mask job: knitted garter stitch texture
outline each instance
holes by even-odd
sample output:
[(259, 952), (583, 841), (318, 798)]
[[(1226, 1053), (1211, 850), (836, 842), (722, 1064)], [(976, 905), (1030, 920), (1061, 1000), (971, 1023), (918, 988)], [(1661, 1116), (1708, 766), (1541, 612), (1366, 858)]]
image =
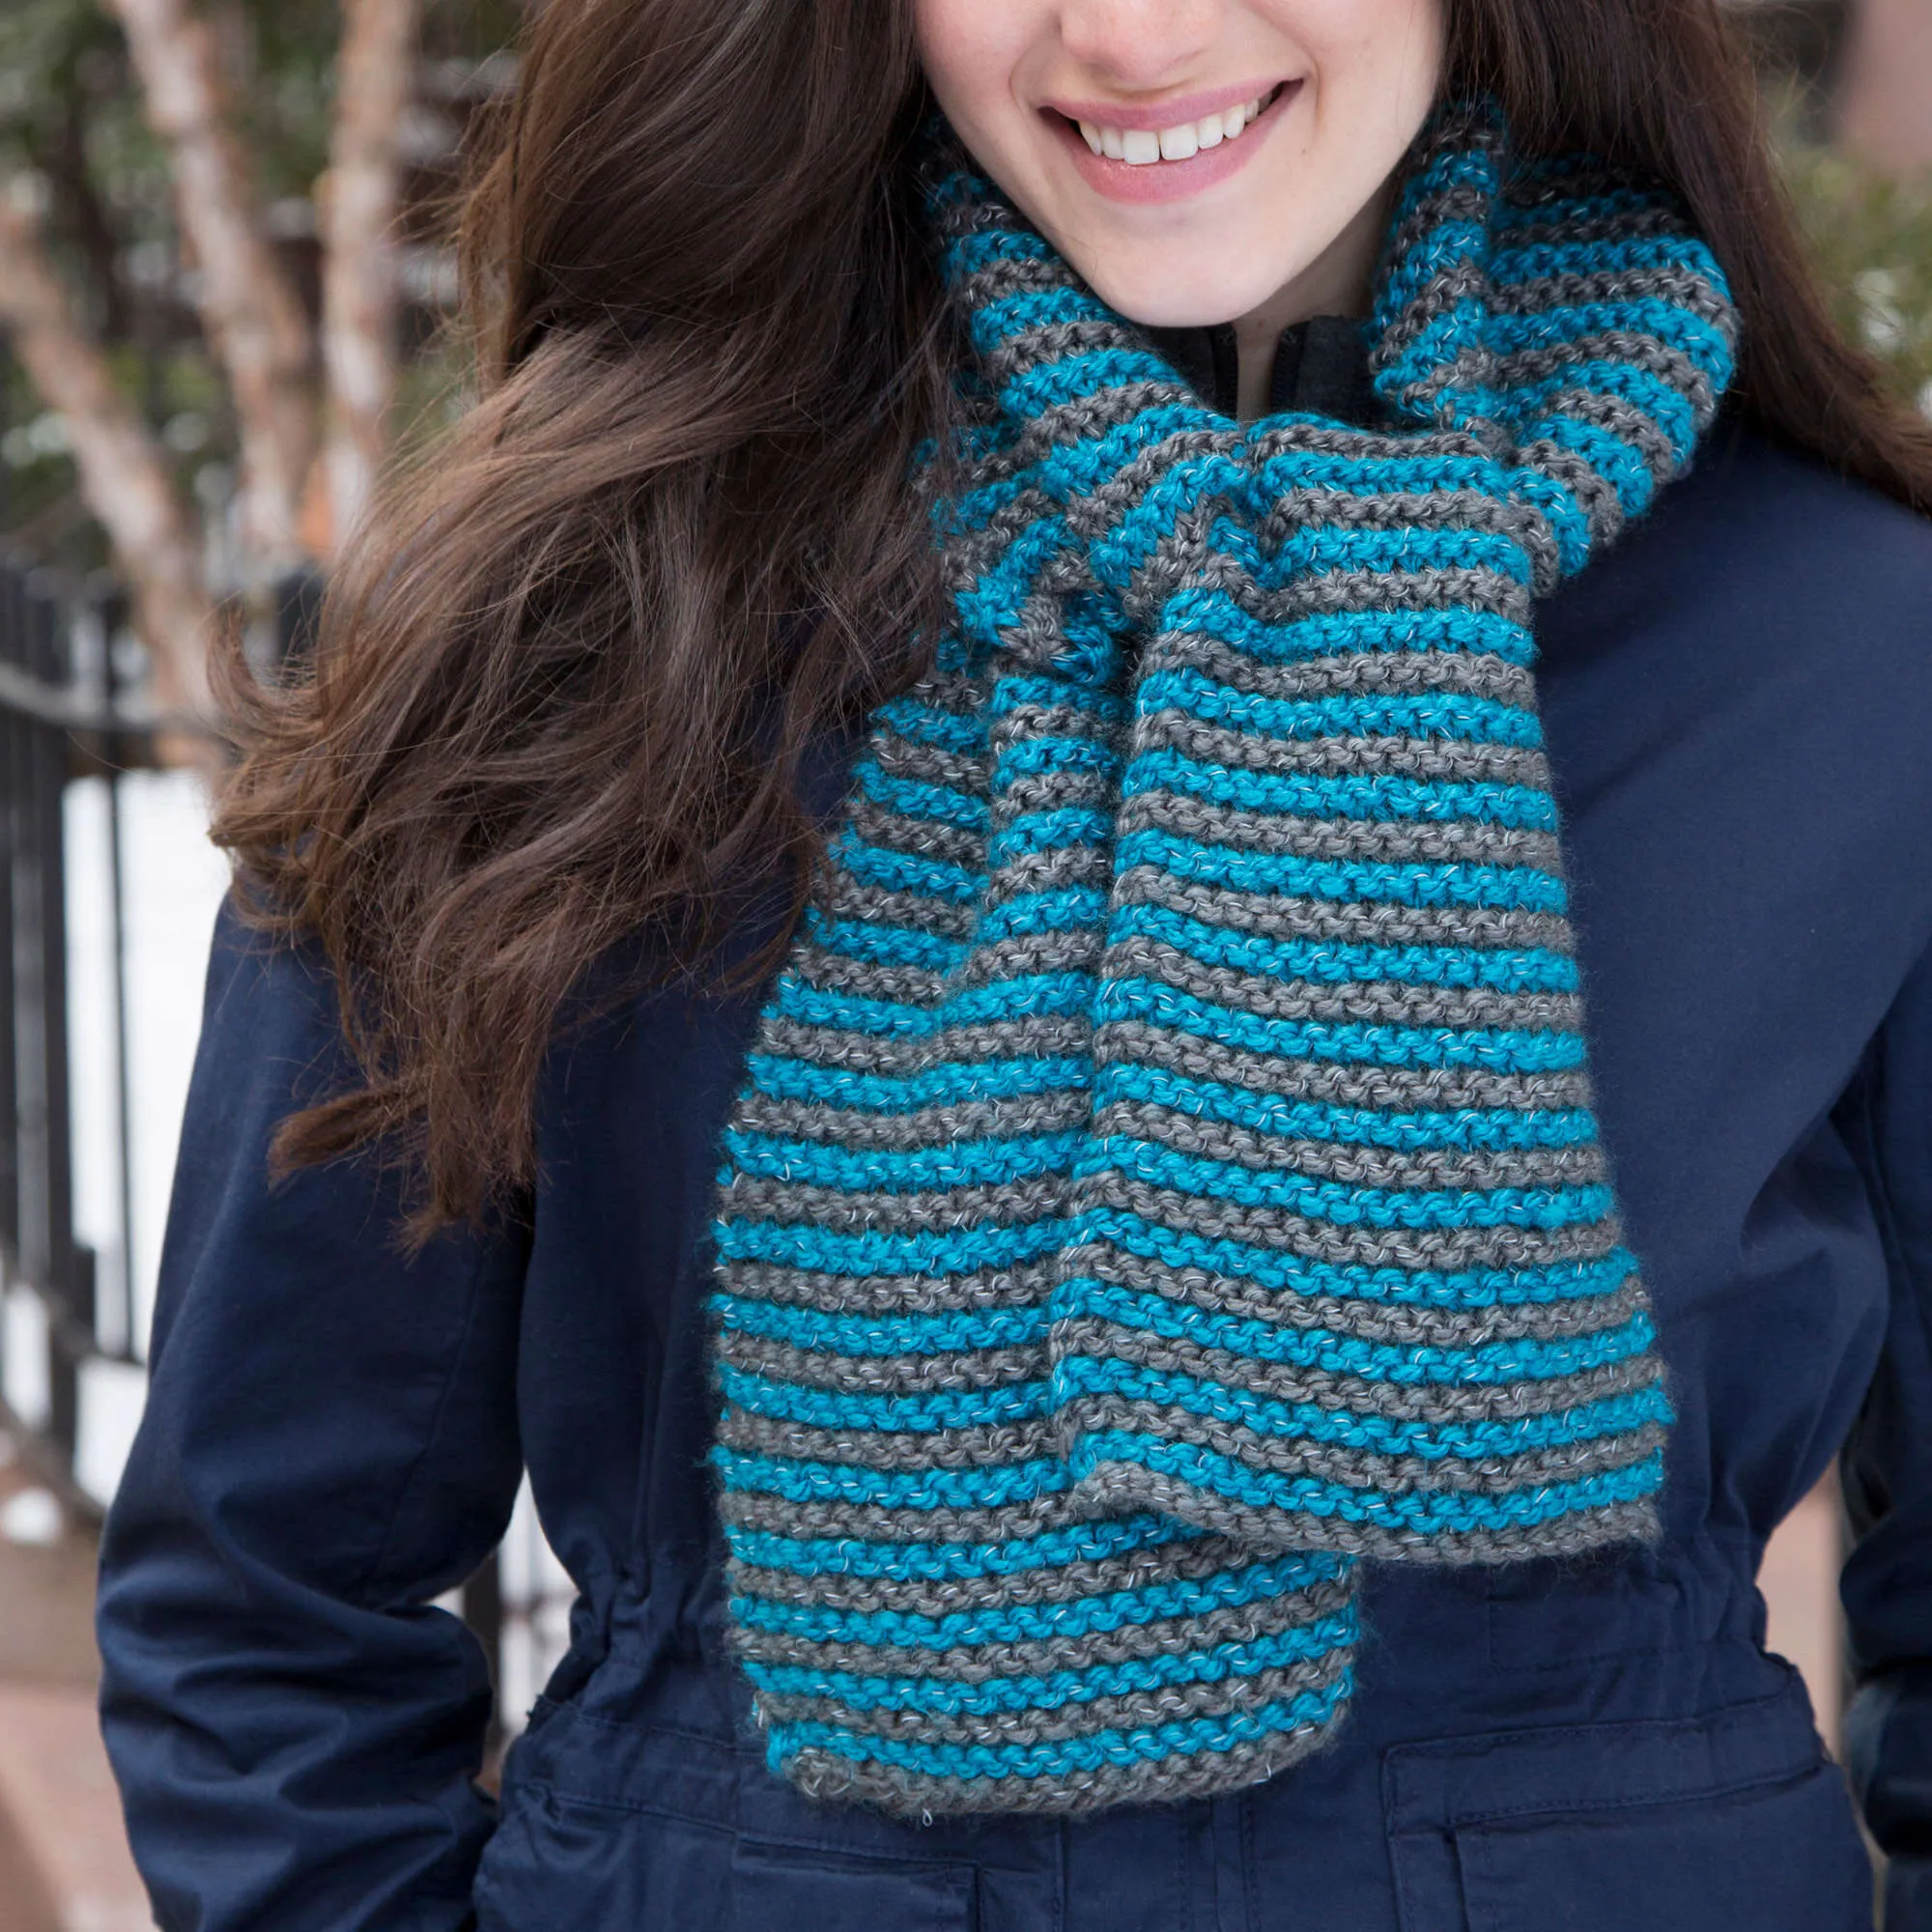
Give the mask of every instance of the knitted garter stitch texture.
[(826, 874), (765, 1012), (724, 1144), (714, 1348), (724, 1405), (716, 1447), (733, 1631), (774, 1768), (811, 1795), (866, 1800), (895, 1813), (1068, 1810), (1216, 1792), (1268, 1776), (1330, 1737), (1350, 1696), (1359, 1561), (1502, 1563), (1651, 1535), (1670, 1409), (1593, 1117), (1574, 948), (1532, 675), (1531, 608), (1684, 469), (1731, 374), (1737, 324), (1719, 270), (1672, 205), (1580, 161), (1516, 163), (1492, 115), (1465, 108), (1432, 130), (1398, 200), (1371, 330), (1384, 430), (1290, 413), (1241, 425), (1211, 410), (982, 182), (962, 168), (935, 179), (931, 207), (962, 334), (963, 455), (939, 526), (952, 620), (927, 678), (875, 715)]

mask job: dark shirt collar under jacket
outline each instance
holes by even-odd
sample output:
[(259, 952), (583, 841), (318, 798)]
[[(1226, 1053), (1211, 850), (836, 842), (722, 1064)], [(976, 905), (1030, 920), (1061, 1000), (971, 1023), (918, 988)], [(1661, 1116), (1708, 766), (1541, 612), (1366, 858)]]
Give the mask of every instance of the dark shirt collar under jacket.
[[(1270, 374), (1268, 413), (1293, 412), (1325, 415), (1358, 427), (1371, 427), (1382, 420), (1382, 412), (1371, 382), (1364, 326), (1354, 318), (1320, 315), (1282, 332)], [(1150, 328), (1147, 333), (1151, 343), (1208, 405), (1232, 415), (1236, 410), (1238, 367), (1236, 332), (1231, 324), (1201, 327)]]

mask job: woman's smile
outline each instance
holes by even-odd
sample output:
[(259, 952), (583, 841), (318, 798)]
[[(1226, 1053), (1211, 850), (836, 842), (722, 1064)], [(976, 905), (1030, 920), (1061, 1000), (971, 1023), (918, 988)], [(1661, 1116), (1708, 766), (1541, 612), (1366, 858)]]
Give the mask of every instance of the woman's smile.
[(1301, 93), (1300, 80), (1254, 85), (1243, 83), (1155, 103), (1114, 104), (1102, 101), (1051, 101), (1041, 111), (1050, 134), (1089, 186), (1112, 200), (1140, 203), (1169, 201), (1197, 193), (1232, 176), (1252, 157), (1274, 123)]
[(923, 0), (913, 3), (925, 79), (953, 131), (981, 168), (1106, 303), (1145, 326), (1196, 326), (1245, 321), (1265, 337), (1313, 313), (1365, 313), (1387, 187), (1437, 97), (1445, 31), (1444, 0)]

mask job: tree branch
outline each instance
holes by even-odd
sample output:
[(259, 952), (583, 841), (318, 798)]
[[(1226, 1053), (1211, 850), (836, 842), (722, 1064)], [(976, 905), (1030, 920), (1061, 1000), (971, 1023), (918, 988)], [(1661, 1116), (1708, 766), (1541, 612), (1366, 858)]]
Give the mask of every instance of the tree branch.
[(132, 598), (135, 626), (153, 656), (158, 708), (206, 720), (208, 713), (205, 656), (213, 619), (193, 532), (161, 450), (114, 384), (101, 350), (83, 328), (46, 253), (38, 224), (0, 185), (0, 324), (10, 331), (16, 355), (44, 402), (66, 422), (85, 502), (106, 531)]
[(237, 412), (242, 459), (242, 514), (245, 543), (264, 577), (276, 575), (298, 555), (299, 499), (314, 452), (313, 339), (301, 301), (261, 229), (241, 153), (230, 126), (213, 35), (185, 0), (108, 0), (124, 28), (151, 123), (170, 153), (181, 224), (199, 268), (199, 307), (213, 353), (227, 373)]
[(324, 263), (323, 349), (329, 388), (330, 421), (326, 453), (333, 541), (339, 545), (363, 514), (385, 455), (397, 378), (397, 290), (395, 223), (400, 190), (399, 133), (411, 95), (420, 0), (346, 0), (323, 219)]

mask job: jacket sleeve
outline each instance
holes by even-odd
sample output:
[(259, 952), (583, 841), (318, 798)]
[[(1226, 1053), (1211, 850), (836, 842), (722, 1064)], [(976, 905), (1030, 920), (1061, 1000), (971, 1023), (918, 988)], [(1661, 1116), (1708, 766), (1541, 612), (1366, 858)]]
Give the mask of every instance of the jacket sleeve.
[(1932, 958), (1926, 959), (1903, 992), (1864, 1068), (1863, 1158), (1886, 1235), (1892, 1292), (1890, 1317), (1880, 1365), (1843, 1456), (1845, 1487), (1855, 1541), (1842, 1579), (1854, 1687), (1846, 1726), (1848, 1767), (1869, 1829), (1887, 1858), (1887, 1932), (1932, 1932)]
[(99, 1613), (104, 1733), (123, 1795), (132, 1846), (164, 1932), (444, 1932), (469, 1922), (471, 1877), (494, 1815), (475, 1784), (491, 1700), (484, 1657), (466, 1628), (431, 1601), (463, 1579), (501, 1538), (521, 1472), (515, 1404), (516, 1338), (525, 1244), (520, 1233), (440, 1235), (412, 1260), (399, 1243), (401, 1193), (392, 1165), (354, 1156), (270, 1183), (267, 1151), (276, 1125), (297, 1104), (325, 1094), (343, 1071), (331, 984), (314, 957), (250, 937), (227, 909), (218, 923), (161, 1267), (148, 1407), (104, 1535)]

